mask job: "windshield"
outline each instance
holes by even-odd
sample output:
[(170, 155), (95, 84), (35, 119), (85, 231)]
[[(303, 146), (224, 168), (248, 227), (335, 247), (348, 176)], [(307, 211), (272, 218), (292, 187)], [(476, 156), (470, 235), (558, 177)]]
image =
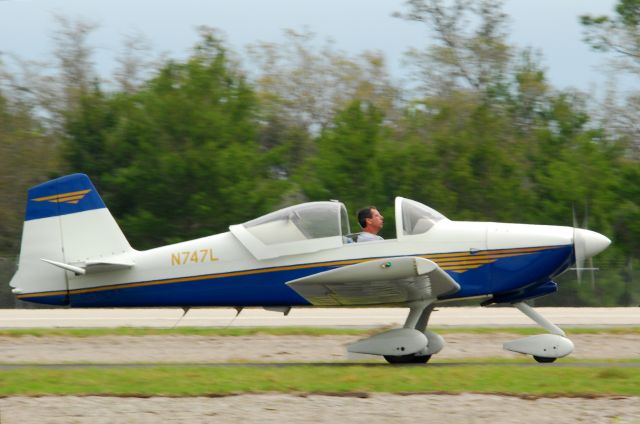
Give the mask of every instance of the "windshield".
[(413, 235), (425, 233), (431, 229), (436, 222), (447, 219), (447, 218), (435, 210), (427, 206), (409, 199), (399, 198), (400, 202), (396, 206), (400, 208), (400, 211), (395, 211), (401, 215), (402, 227), (402, 235)]

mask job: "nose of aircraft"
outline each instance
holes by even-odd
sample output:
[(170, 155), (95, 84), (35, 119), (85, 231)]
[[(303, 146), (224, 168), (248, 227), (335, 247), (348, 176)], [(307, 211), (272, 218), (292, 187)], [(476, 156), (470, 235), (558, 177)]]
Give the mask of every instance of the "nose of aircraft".
[(584, 259), (591, 258), (604, 250), (611, 244), (611, 240), (605, 236), (599, 233), (584, 229), (574, 228), (574, 241), (576, 249), (582, 253)]

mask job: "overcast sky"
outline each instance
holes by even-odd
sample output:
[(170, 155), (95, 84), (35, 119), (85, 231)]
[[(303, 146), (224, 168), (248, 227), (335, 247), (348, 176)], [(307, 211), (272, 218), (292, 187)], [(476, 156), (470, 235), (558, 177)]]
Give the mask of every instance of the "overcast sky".
[[(259, 41), (283, 41), (283, 28), (300, 30), (306, 26), (321, 37), (333, 39), (337, 47), (350, 53), (358, 53), (368, 49), (384, 51), (392, 74), (397, 77), (402, 76), (402, 56), (409, 47), (421, 47), (427, 43), (427, 32), (421, 24), (402, 20), (391, 16), (394, 11), (404, 11), (404, 0), (208, 0), (0, 0), (0, 52), (17, 54), (27, 59), (47, 59), (52, 51), (51, 35), (56, 25), (53, 16), (58, 14), (72, 18), (83, 18), (99, 24), (99, 28), (89, 40), (97, 49), (95, 61), (103, 74), (109, 75), (125, 35), (142, 34), (149, 40), (155, 52), (166, 52), (173, 57), (185, 57), (198, 38), (195, 28), (201, 24), (221, 29), (232, 47), (240, 53), (247, 44)], [(511, 16), (510, 41), (521, 47), (529, 46), (541, 50), (549, 79), (558, 88), (575, 87), (586, 91), (603, 89), (606, 78), (603, 66), (607, 56), (592, 51), (583, 43), (578, 17), (583, 14), (611, 14), (616, 2), (612, 0), (510, 0), (505, 3), (505, 11)]]

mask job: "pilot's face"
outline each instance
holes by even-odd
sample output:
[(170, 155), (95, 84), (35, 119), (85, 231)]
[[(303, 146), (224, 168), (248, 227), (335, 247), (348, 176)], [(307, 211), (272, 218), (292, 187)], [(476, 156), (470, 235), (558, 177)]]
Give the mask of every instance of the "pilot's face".
[(381, 230), (384, 224), (384, 218), (379, 212), (376, 208), (371, 210), (372, 217), (367, 219), (367, 224), (368, 229), (374, 230), (375, 232), (376, 233)]

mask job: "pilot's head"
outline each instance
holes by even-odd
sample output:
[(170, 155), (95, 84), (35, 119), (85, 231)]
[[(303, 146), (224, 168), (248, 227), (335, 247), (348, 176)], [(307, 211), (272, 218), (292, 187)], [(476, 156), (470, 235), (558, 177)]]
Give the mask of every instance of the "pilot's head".
[(369, 206), (358, 211), (357, 216), (358, 221), (363, 230), (371, 233), (376, 234), (381, 230), (384, 224), (384, 217), (380, 213), (375, 206)]

